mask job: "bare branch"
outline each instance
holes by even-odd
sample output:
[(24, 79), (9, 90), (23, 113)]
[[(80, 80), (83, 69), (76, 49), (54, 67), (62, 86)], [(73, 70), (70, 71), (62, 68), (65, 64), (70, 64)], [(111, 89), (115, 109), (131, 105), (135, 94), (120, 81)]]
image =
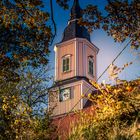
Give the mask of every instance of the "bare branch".
[(51, 12), (51, 19), (54, 27), (54, 31), (53, 38), (51, 42), (51, 45), (56, 35), (57, 29), (56, 28), (56, 24), (54, 19), (53, 8), (52, 0), (50, 0), (50, 4)]

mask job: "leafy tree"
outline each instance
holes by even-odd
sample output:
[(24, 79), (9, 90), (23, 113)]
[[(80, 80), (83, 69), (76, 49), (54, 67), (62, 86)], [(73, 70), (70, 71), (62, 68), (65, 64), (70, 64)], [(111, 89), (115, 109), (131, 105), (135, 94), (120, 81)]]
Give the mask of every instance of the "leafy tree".
[(17, 86), (17, 88), (19, 91), (19, 95), (24, 103), (28, 104), (28, 105), (32, 110), (31, 116), (44, 116), (44, 112), (45, 113), (48, 106), (48, 89), (52, 83), (53, 77), (50, 73), (51, 70), (49, 65), (47, 66), (42, 66), (36, 69), (36, 68), (27, 67), (24, 69), (19, 71), (20, 75), (20, 81)]
[[(0, 139), (3, 140), (28, 139), (32, 140), (37, 139), (42, 139), (46, 140), (47, 139), (51, 139), (52, 135), (55, 131), (55, 127), (52, 123), (52, 121), (50, 117), (51, 113), (51, 109), (48, 113), (45, 109), (40, 116), (40, 112), (36, 110), (38, 109), (39, 110), (43, 108), (45, 107), (43, 107), (38, 105), (38, 103), (42, 103), (46, 98), (47, 94), (45, 91), (43, 95), (44, 99), (40, 96), (43, 92), (40, 91), (40, 95), (34, 93), (30, 94), (26, 88), (26, 90), (21, 92), (18, 87), (19, 83), (9, 81), (4, 83), (3, 80), (1, 84), (0, 82)], [(25, 97), (28, 97), (29, 94), (33, 99), (31, 102), (27, 102), (29, 98), (26, 99)], [(32, 88), (37, 90), (39, 85), (36, 86), (34, 82), (34, 88)], [(37, 101), (39, 102), (35, 102), (32, 106), (30, 103), (34, 102), (34, 98)], [(34, 106), (36, 107), (34, 110)], [(30, 87), (31, 89), (31, 84)]]
[(58, 137), (56, 133), (56, 128), (52, 123), (52, 119), (51, 121), (50, 114), (48, 114), (52, 112), (46, 112), (45, 116), (40, 118), (39, 117), (35, 118), (34, 122), (32, 126), (34, 131), (34, 135), (31, 136), (31, 139), (34, 139), (41, 140), (39, 139), (43, 140), (58, 139)]
[(81, 118), (79, 119), (79, 123), (78, 123), (74, 126), (69, 138), (69, 139), (73, 140), (75, 139), (98, 140), (102, 139), (103, 140), (114, 140), (127, 139), (125, 140), (134, 139), (140, 139), (140, 113), (139, 115), (140, 109), (140, 86), (139, 88), (140, 83), (140, 79), (136, 79), (138, 80), (130, 81), (123, 81), (118, 85), (113, 86), (106, 84), (102, 84), (100, 85), (94, 82), (91, 83), (100, 91), (98, 93), (94, 95), (90, 94), (86, 97), (84, 98), (87, 98), (93, 102), (93, 108), (90, 113), (86, 113), (82, 112), (81, 114)]
[(69, 4), (67, 3), (71, 0), (56, 0), (56, 1), (58, 4), (60, 6), (64, 9), (68, 9), (69, 8)]
[(51, 43), (52, 37), (52, 32), (50, 27), (47, 22), (48, 22), (49, 18), (49, 13), (40, 9), (44, 6), (42, 0), (38, 0), (34, 1), (30, 0), (1, 0), (0, 3), (0, 57), (0, 65), (1, 69), (0, 71), (0, 75), (4, 75), (6, 78), (8, 73), (10, 73), (10, 77), (16, 77), (13, 73), (14, 70), (19, 67), (19, 65), (25, 62), (26, 62), (26, 65), (30, 65), (34, 67), (35, 67), (41, 64), (47, 64), (48, 60), (46, 55), (48, 55), (49, 51), (49, 44)]
[(84, 14), (83, 19), (80, 20), (80, 24), (86, 25), (89, 29), (90, 30), (102, 28), (111, 36), (116, 40), (114, 41), (122, 42), (126, 40), (126, 39), (130, 39), (131, 41), (131, 48), (133, 48), (138, 49), (140, 45), (140, 37), (139, 39), (140, 33), (139, 29), (140, 27), (140, 2), (136, 0), (130, 0), (132, 1), (124, 0), (106, 0), (108, 1), (108, 5), (105, 6), (106, 14), (102, 14), (98, 9), (97, 6), (89, 5), (87, 7), (83, 12)]
[[(52, 127), (50, 119), (44, 112), (44, 117), (32, 117), (38, 113), (37, 110), (44, 107), (42, 105), (38, 108), (40, 104), (44, 102), (47, 97), (47, 89), (46, 84), (51, 78), (51, 76), (46, 77), (47, 72), (44, 77), (40, 74), (44, 74), (38, 66), (42, 66), (48, 64), (49, 45), (51, 44), (54, 37), (49, 22), (50, 17), (49, 13), (43, 10), (43, 1), (41, 0), (31, 1), (33, 0), (23, 0), (25, 1), (17, 0), (2, 0), (0, 3), (0, 60), (0, 123), (0, 139), (4, 140), (5, 139), (13, 140), (18, 139), (36, 139), (41, 136), (46, 135), (46, 139), (50, 139), (50, 133), (55, 129), (49, 129)], [(31, 68), (27, 72), (28, 65)], [(25, 72), (21, 71), (22, 66)], [(35, 126), (36, 122), (39, 125)], [(34, 69), (37, 67), (36, 72)], [(45, 125), (47, 127), (41, 127)]]
[(18, 90), (15, 88), (16, 84), (15, 82), (10, 82), (6, 83), (2, 83), (5, 85), (0, 84), (1, 85), (0, 92), (0, 127), (0, 139), (4, 140), (9, 139), (9, 140), (18, 139), (20, 136), (21, 138), (23, 133), (24, 134), (26, 129), (30, 127), (30, 119), (29, 112), (31, 111), (29, 107), (25, 104), (22, 101), (19, 97), (18, 94)]
[(110, 66), (109, 74), (111, 79), (117, 81), (116, 85), (107, 84), (103, 83), (99, 84), (91, 81), (91, 83), (97, 90), (98, 91), (94, 94), (95, 93), (88, 94), (88, 96), (83, 96), (92, 102), (91, 111), (87, 113), (83, 112), (80, 112), (81, 118), (80, 116), (79, 123), (74, 124), (69, 139), (78, 139), (76, 138), (92, 140), (94, 139), (97, 140), (103, 139), (101, 140), (113, 140), (128, 139), (126, 140), (133, 139), (139, 139), (140, 137), (140, 131), (139, 127), (140, 123), (140, 113), (139, 115), (140, 107), (140, 78), (137, 79), (132, 81), (120, 80), (118, 77), (119, 73), (125, 69), (127, 67), (132, 64), (131, 61), (130, 63), (126, 63), (122, 68), (118, 68), (117, 66), (113, 65)]

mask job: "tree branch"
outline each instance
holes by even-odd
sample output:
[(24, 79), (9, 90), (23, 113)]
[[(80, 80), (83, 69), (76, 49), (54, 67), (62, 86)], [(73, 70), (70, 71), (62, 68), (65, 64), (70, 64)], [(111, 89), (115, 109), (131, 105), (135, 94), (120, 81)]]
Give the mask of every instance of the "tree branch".
[(54, 27), (54, 31), (53, 38), (51, 42), (51, 45), (56, 35), (57, 29), (56, 28), (56, 24), (54, 18), (53, 7), (52, 0), (50, 0), (50, 4), (51, 12), (51, 19)]
[(115, 13), (118, 18), (119, 18), (119, 16), (116, 8), (113, 3), (109, 0), (107, 0), (108, 2), (114, 10)]
[(30, 17), (34, 18), (30, 13), (25, 7), (23, 4), (24, 3), (22, 3), (19, 1), (18, 1), (21, 5), (22, 7), (25, 11)]

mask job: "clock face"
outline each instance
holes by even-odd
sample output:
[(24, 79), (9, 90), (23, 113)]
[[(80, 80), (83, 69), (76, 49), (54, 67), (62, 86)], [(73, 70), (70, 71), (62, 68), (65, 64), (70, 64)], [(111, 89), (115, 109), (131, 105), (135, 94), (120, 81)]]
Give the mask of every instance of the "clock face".
[(66, 89), (62, 89), (60, 92), (60, 101), (64, 101), (70, 99), (70, 95), (71, 89), (69, 88), (64, 88)]

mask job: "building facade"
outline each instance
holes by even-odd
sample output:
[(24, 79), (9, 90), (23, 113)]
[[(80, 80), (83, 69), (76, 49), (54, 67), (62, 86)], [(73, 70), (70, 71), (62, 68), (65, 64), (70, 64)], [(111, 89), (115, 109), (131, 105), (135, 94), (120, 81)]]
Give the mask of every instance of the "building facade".
[(55, 83), (51, 89), (50, 88), (49, 101), (49, 108), (54, 108), (53, 111), (53, 116), (60, 116), (74, 110), (79, 110), (83, 109), (86, 105), (87, 101), (87, 99), (82, 98), (82, 95), (86, 95), (95, 91), (95, 88), (91, 85), (89, 81), (96, 81), (97, 75), (97, 55), (99, 50), (90, 40), (90, 35), (87, 30), (84, 26), (79, 25), (78, 21), (82, 16), (82, 10), (79, 5), (79, 1), (78, 0), (74, 0), (73, 7), (72, 5), (70, 19), (67, 26), (64, 31), (62, 41), (54, 46), (55, 56)]

